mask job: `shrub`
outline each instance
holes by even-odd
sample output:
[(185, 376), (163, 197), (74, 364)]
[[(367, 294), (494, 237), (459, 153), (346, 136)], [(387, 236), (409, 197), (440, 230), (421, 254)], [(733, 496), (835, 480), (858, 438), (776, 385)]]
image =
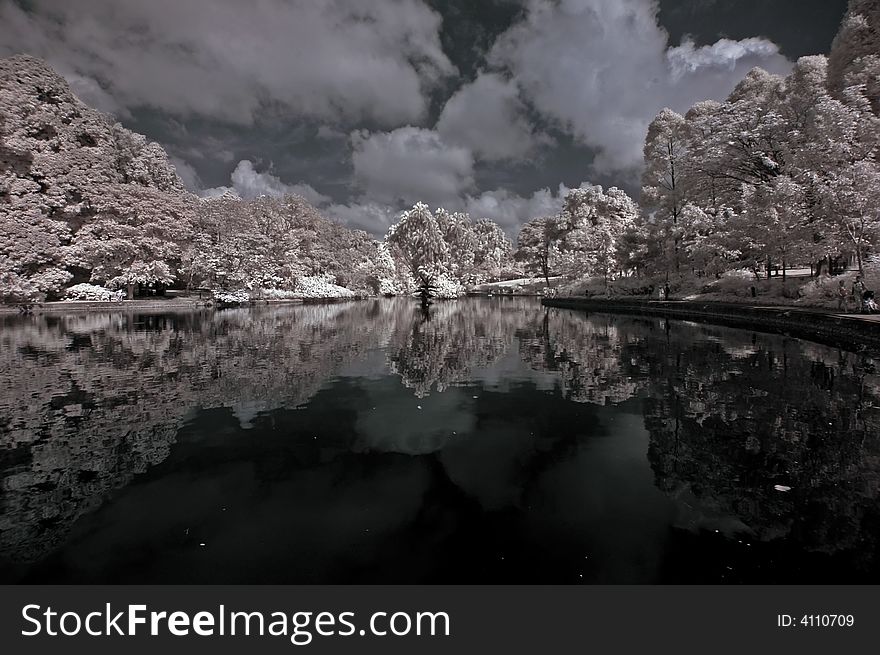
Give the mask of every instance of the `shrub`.
[(225, 291), (215, 290), (212, 295), (214, 300), (219, 304), (226, 305), (240, 305), (250, 302), (250, 297), (247, 291), (243, 290), (233, 291)]
[(114, 292), (104, 287), (85, 283), (81, 283), (72, 286), (66, 289), (64, 301), (83, 301), (106, 302), (113, 300), (114, 296)]
[(262, 297), (271, 300), (297, 299), (301, 297), (294, 291), (287, 289), (268, 288), (270, 289), (261, 289), (259, 290)]
[(440, 275), (435, 279), (432, 297), (440, 299), (454, 299), (464, 295), (465, 291), (464, 287), (456, 281), (445, 275)]
[(758, 281), (755, 276), (751, 271), (743, 270), (735, 270), (728, 272), (710, 286), (713, 291), (725, 294), (734, 295), (738, 297), (751, 297), (753, 286), (757, 290)]
[(378, 295), (389, 296), (399, 295), (401, 292), (401, 285), (392, 279), (386, 278), (381, 278), (378, 282)]
[(356, 295), (353, 291), (335, 284), (335, 277), (331, 275), (320, 275), (299, 278), (294, 289), (295, 297), (304, 298), (354, 298)]
[(657, 289), (662, 287), (664, 283), (663, 281), (646, 278), (641, 278), (628, 277), (618, 279), (612, 283), (612, 295), (619, 296), (649, 296), (656, 295)]
[[(843, 281), (847, 294), (851, 294), (852, 286), (858, 273), (854, 271), (849, 271), (843, 274), (835, 276), (824, 275), (805, 284), (800, 290), (801, 302), (805, 304), (837, 308), (838, 290), (840, 281)], [(864, 281), (867, 289), (876, 291), (880, 290), (880, 261), (872, 260), (864, 265)]]

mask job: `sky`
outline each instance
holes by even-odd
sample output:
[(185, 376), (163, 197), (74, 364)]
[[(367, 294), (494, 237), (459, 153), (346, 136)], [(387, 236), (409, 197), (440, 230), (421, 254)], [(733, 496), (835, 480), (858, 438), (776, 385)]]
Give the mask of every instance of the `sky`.
[(0, 0), (0, 56), (24, 52), (48, 60), (83, 100), (164, 146), (188, 188), (205, 196), (233, 189), (243, 197), (294, 192), (303, 195), (326, 215), (379, 236), (394, 222), (399, 211), (418, 201), (497, 220), (512, 236), (527, 219), (557, 212), (566, 190), (587, 183), (618, 186), (638, 197), (642, 145), (649, 121), (666, 106), (682, 113), (698, 100), (723, 99), (754, 65), (784, 75), (799, 56), (828, 52), (847, 0), (301, 0)]

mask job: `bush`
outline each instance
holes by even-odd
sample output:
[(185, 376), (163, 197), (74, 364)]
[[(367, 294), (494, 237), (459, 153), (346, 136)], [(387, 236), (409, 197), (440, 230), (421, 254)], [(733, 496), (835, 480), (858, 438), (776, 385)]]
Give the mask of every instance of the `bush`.
[(16, 305), (23, 309), (29, 308), (34, 304), (42, 301), (45, 296), (32, 281), (11, 271), (0, 273), (0, 302), (7, 304)]
[[(608, 288), (605, 283), (604, 279), (596, 278), (591, 278), (580, 282), (581, 288), (579, 293), (588, 297), (593, 296), (605, 295), (608, 290)], [(563, 288), (562, 293), (567, 292)]]
[(66, 290), (64, 301), (81, 301), (108, 302), (113, 300), (115, 292), (104, 287), (85, 283), (81, 283), (72, 286)]
[[(851, 294), (853, 284), (857, 275), (857, 271), (849, 271), (843, 274), (835, 276), (824, 275), (805, 284), (800, 291), (801, 298), (800, 302), (806, 304), (836, 308), (838, 304), (838, 293), (839, 283), (843, 281), (847, 294)], [(863, 278), (867, 289), (877, 292), (880, 288), (880, 261), (872, 260), (864, 265), (864, 274)], [(851, 308), (853, 300), (849, 299)]]
[(301, 297), (293, 290), (285, 289), (270, 288), (268, 289), (260, 289), (259, 292), (263, 298), (271, 300), (297, 299)]
[(625, 277), (617, 280), (612, 283), (612, 295), (619, 296), (657, 296), (657, 289), (662, 288), (665, 282), (660, 280), (656, 280), (643, 278)]
[(335, 277), (331, 275), (320, 275), (299, 278), (294, 289), (295, 297), (320, 299), (323, 298), (354, 298), (356, 295), (353, 291), (335, 284)]
[(720, 293), (734, 295), (738, 297), (751, 297), (753, 287), (757, 293), (758, 281), (755, 276), (751, 271), (743, 270), (735, 270), (728, 272), (710, 286), (711, 291)]
[(454, 299), (464, 295), (465, 291), (464, 287), (456, 281), (445, 275), (439, 275), (434, 282), (434, 289), (431, 296), (438, 299)]
[(399, 295), (402, 293), (401, 289), (401, 285), (392, 279), (386, 278), (382, 278), (378, 280), (378, 285), (377, 294), (384, 296), (390, 296)]
[(215, 290), (212, 295), (215, 302), (222, 305), (238, 305), (245, 304), (250, 302), (250, 297), (248, 292), (244, 290), (232, 291), (225, 291)]
[(849, 295), (854, 279), (854, 274), (847, 273), (842, 275), (834, 276), (824, 275), (805, 284), (801, 289), (801, 296), (804, 303), (828, 305), (830, 300), (836, 303), (838, 295), (838, 287), (842, 280)]

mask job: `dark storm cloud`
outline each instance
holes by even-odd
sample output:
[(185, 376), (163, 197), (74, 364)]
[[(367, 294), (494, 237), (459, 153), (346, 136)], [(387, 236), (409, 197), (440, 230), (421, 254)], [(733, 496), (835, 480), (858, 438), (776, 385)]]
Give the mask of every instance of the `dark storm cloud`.
[(587, 180), (637, 193), (641, 144), (648, 121), (666, 104), (680, 110), (705, 97), (723, 97), (753, 64), (784, 73), (797, 55), (827, 50), (846, 0), (618, 0), (385, 0), (381, 1), (193, 0), (114, 1), (0, 0), (0, 53), (27, 52), (48, 59), (83, 99), (166, 146), (185, 183), (194, 190), (233, 187), (242, 195), (300, 191), (329, 215), (381, 235), (404, 204), (420, 199), (496, 219), (511, 233), (530, 216), (557, 211), (564, 191)]

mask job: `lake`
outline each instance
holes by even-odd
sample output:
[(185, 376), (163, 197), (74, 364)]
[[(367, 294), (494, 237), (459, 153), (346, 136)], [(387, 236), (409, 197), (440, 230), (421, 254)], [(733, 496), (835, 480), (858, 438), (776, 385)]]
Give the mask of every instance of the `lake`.
[(680, 321), (546, 309), (531, 298), (475, 298), (434, 304), (427, 316), (409, 299), (175, 313), (99, 312), (0, 318), (0, 583), (880, 583), (880, 374), (878, 358), (782, 336)]

